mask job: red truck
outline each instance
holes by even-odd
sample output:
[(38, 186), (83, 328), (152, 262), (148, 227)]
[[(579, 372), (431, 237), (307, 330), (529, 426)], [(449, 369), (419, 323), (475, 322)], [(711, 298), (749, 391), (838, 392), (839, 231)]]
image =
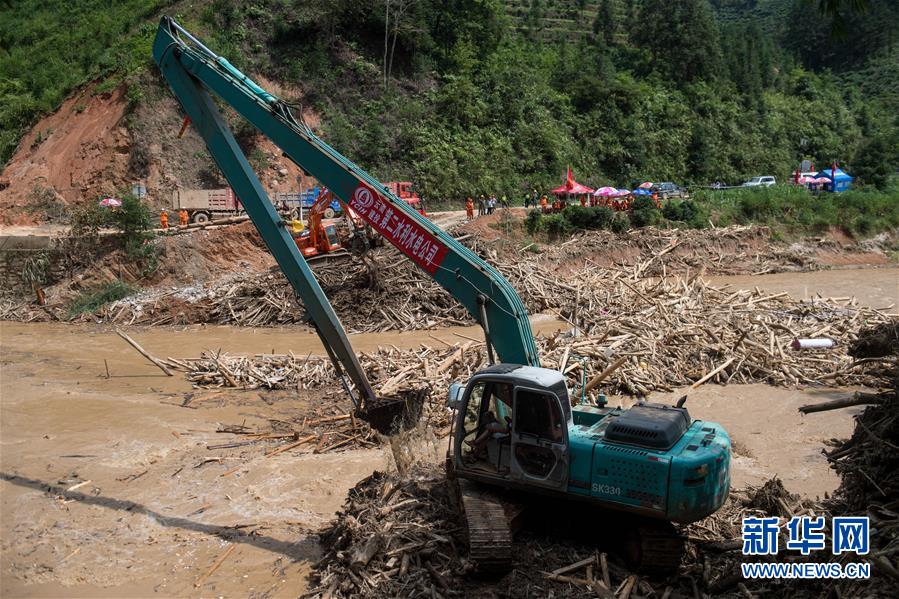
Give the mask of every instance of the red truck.
[(416, 209), (420, 214), (425, 215), (424, 208), (420, 197), (411, 182), (387, 182), (382, 184), (392, 193)]

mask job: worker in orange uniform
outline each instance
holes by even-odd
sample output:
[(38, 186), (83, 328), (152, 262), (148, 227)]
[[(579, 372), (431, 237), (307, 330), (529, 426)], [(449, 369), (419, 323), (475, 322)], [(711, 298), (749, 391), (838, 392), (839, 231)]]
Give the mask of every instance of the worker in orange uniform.
[(188, 213), (186, 209), (181, 209), (179, 212), (179, 225), (186, 226), (189, 222), (189, 217)]
[(161, 228), (164, 229), (168, 229), (169, 225), (168, 219), (168, 215), (165, 209), (162, 209), (160, 215), (160, 220)]
[(543, 213), (547, 213), (548, 209), (548, 201), (546, 195), (544, 195), (540, 198), (540, 202), (541, 212)]
[(474, 205), (473, 201), (471, 197), (469, 197), (466, 202), (466, 212), (467, 220), (469, 221), (473, 220), (474, 216)]

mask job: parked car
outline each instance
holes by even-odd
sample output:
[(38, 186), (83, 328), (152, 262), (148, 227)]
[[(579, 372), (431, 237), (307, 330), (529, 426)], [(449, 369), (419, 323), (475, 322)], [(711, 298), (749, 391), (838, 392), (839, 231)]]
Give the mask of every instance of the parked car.
[(666, 200), (672, 198), (688, 199), (689, 195), (686, 189), (677, 185), (672, 182), (663, 182), (654, 184), (651, 191), (657, 193), (661, 200)]
[(772, 186), (776, 184), (776, 180), (774, 176), (761, 176), (757, 177), (754, 177), (747, 181), (742, 184), (743, 187), (768, 186)]

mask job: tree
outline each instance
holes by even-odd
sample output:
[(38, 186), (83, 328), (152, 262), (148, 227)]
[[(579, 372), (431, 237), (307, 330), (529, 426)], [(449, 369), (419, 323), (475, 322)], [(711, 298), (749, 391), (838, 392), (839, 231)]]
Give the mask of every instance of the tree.
[(606, 45), (610, 46), (614, 45), (615, 39), (615, 35), (617, 31), (617, 22), (614, 8), (612, 4), (613, 0), (602, 0), (599, 10), (596, 17), (597, 30), (601, 32)]
[[(404, 19), (409, 11), (417, 2), (417, 0), (385, 0), (384, 37), (384, 46), (382, 67), (385, 92), (388, 88), (392, 70), (397, 41), (401, 27), (405, 26)], [(388, 43), (391, 31), (393, 36), (388, 55)]]
[(885, 189), (889, 179), (899, 164), (899, 127), (892, 127), (878, 133), (864, 141), (861, 145), (851, 163), (853, 174), (865, 183), (873, 185), (880, 189)]
[(719, 35), (714, 16), (706, 0), (644, 0), (641, 11), (641, 26), (635, 30), (634, 37), (637, 44), (651, 53), (654, 64), (661, 73), (679, 84), (690, 83), (701, 79), (708, 80), (717, 78), (721, 72), (721, 51), (719, 43)]

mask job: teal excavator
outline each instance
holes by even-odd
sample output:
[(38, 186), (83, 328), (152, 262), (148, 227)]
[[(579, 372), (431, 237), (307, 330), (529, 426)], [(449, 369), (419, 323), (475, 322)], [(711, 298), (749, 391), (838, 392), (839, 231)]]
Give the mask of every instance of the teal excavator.
[(483, 329), (490, 365), (472, 376), (465, 384), (452, 384), (447, 404), (454, 412), (447, 466), (468, 528), (470, 559), (480, 570), (501, 570), (510, 567), (513, 517), (526, 498), (543, 497), (553, 501), (578, 502), (635, 515), (634, 540), (628, 543), (630, 558), (647, 571), (670, 571), (681, 559), (682, 542), (671, 522), (690, 523), (712, 514), (723, 504), (729, 491), (730, 439), (720, 424), (692, 419), (685, 407), (642, 402), (628, 409), (582, 403), (572, 406), (563, 374), (541, 366), (525, 306), (511, 285), (496, 270), (314, 134), (293, 112), (290, 105), (262, 88), (170, 18), (163, 17), (154, 42), (153, 55), (159, 69), (305, 307), (308, 318), (318, 334), (342, 384), (360, 414), (380, 430), (388, 431), (410, 411), (408, 403), (377, 398), (333, 309), (290, 234), (289, 226), (276, 212), (210, 94), (215, 94), (283, 150), (283, 154), (317, 179), (465, 307)]

